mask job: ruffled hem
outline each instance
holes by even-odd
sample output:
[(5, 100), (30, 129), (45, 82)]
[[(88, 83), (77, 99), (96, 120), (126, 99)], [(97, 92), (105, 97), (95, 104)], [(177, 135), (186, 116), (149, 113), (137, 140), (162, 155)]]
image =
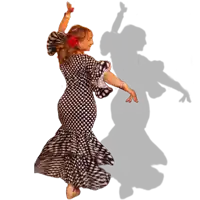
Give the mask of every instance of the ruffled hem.
[[(89, 189), (93, 190), (97, 190), (102, 188), (109, 184), (111, 178), (111, 174), (107, 172), (96, 164), (96, 162), (90, 157), (86, 156), (82, 156), (74, 154), (68, 154), (64, 157), (59, 156), (55, 158), (50, 158), (48, 154), (48, 157), (47, 155), (45, 160), (40, 158), (37, 159), (35, 166), (35, 173), (39, 173), (48, 176), (56, 178), (60, 178), (64, 180), (65, 182), (69, 184), (70, 183), (76, 187), (80, 187)], [(43, 166), (41, 169), (41, 163), (43, 163)], [(46, 166), (44, 166), (45, 162)]]
[(82, 132), (78, 134), (74, 132), (70, 132), (63, 131), (62, 127), (57, 131), (56, 135), (49, 140), (44, 147), (35, 164), (35, 173), (38, 173), (49, 176), (63, 179), (67, 183), (72, 183), (76, 187), (89, 188), (87, 189), (97, 190), (106, 186), (110, 182), (111, 175), (98, 165), (114, 165), (114, 160), (110, 152), (100, 143), (92, 132), (92, 131), (86, 133)]

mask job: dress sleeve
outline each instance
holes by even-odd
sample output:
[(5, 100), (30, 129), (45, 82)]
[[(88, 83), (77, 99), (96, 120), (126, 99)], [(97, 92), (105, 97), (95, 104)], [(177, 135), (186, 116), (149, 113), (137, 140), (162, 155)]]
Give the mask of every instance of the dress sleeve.
[(56, 53), (56, 47), (60, 46), (58, 45), (63, 45), (65, 41), (66, 35), (68, 33), (64, 32), (60, 33), (55, 31), (56, 32), (53, 32), (49, 33), (49, 34), (46, 39), (46, 48), (47, 54), (48, 56), (55, 55)]
[(88, 55), (86, 55), (85, 58), (85, 66), (86, 72), (88, 76), (91, 81), (92, 89), (95, 93), (96, 96), (101, 99), (102, 98), (106, 97), (114, 90), (106, 84), (103, 79), (104, 74), (106, 71), (110, 71), (111, 67), (111, 63), (108, 61), (97, 61), (92, 57)]

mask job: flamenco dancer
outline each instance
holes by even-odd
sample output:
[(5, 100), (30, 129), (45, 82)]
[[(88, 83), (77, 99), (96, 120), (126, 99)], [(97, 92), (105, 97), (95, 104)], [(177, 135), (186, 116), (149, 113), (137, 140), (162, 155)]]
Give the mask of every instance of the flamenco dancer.
[(57, 53), (61, 72), (66, 80), (67, 86), (63, 94), (58, 102), (58, 116), (62, 126), (57, 130), (56, 135), (49, 140), (43, 148), (34, 165), (34, 172), (53, 177), (63, 179), (68, 185), (66, 189), (66, 193), (68, 200), (80, 195), (80, 187), (95, 190), (100, 189), (108, 185), (111, 177), (110, 173), (106, 172), (100, 165), (114, 165), (114, 160), (111, 154), (97, 139), (92, 130), (96, 118), (97, 110), (93, 92), (99, 98), (107, 97), (113, 90), (106, 83), (124, 90), (130, 94), (126, 101), (130, 103), (133, 99), (138, 104), (138, 100), (134, 90), (130, 89), (126, 83), (118, 78), (111, 72), (111, 64), (107, 61), (97, 61), (92, 57), (83, 52), (88, 51), (93, 44), (93, 34), (91, 30), (85, 27), (78, 25), (72, 27), (67, 34), (65, 33), (71, 14), (74, 9), (68, 1), (67, 4), (68, 11), (64, 15), (59, 27), (58, 32), (53, 32), (49, 35), (47, 43), (47, 50), (49, 55), (52, 56)]

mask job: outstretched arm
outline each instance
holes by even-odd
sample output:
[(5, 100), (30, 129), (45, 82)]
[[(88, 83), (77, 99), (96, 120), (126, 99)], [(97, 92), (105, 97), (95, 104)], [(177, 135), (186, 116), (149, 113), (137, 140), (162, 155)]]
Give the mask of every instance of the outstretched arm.
[(61, 32), (65, 32), (66, 29), (68, 25), (69, 20), (71, 16), (70, 17), (71, 13), (72, 11), (73, 13), (74, 7), (73, 9), (71, 5), (68, 1), (67, 3), (67, 6), (68, 10), (64, 15), (64, 16), (59, 26), (59, 27), (58, 31)]
[(116, 76), (116, 75), (109, 71), (108, 71), (106, 72), (105, 73), (103, 79), (106, 83), (114, 87), (122, 88), (124, 83), (121, 79)]
[(103, 78), (105, 82), (111, 85), (119, 88), (129, 93), (130, 95), (128, 99), (125, 101), (130, 103), (132, 100), (133, 98), (135, 102), (138, 103), (137, 95), (136, 95), (135, 91), (128, 87), (128, 86), (125, 82), (121, 80), (112, 73), (113, 72), (108, 71), (104, 73), (104, 77)]

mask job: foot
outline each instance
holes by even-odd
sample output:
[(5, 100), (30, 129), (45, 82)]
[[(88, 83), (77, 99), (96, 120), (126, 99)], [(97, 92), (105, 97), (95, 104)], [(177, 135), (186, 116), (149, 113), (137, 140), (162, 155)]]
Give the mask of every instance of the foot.
[(75, 189), (71, 184), (69, 184), (66, 189), (66, 194), (67, 200), (72, 200), (79, 196), (80, 194), (80, 190), (79, 189)]

